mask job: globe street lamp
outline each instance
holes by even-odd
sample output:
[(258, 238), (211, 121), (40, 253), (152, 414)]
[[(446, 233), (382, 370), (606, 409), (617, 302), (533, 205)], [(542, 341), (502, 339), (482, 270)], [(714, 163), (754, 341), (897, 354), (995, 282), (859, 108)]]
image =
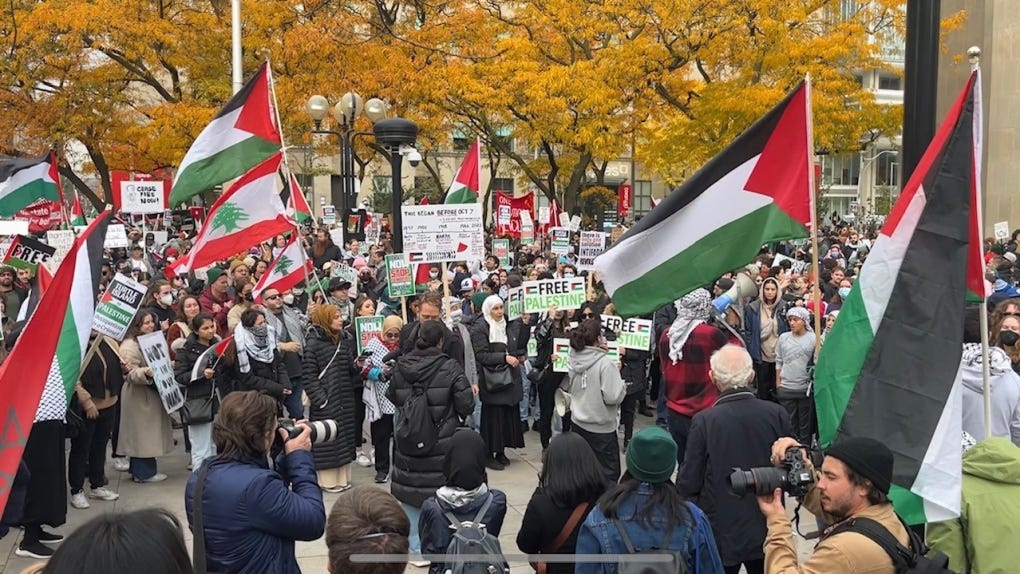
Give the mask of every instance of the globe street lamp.
[(401, 208), (403, 196), (401, 172), (403, 157), (405, 153), (414, 166), (421, 160), (421, 156), (414, 147), (419, 128), (410, 120), (399, 118), (390, 118), (376, 121), (373, 126), (376, 142), (389, 152), (392, 178), (391, 219), (391, 230), (393, 249), (395, 253), (403, 253)]

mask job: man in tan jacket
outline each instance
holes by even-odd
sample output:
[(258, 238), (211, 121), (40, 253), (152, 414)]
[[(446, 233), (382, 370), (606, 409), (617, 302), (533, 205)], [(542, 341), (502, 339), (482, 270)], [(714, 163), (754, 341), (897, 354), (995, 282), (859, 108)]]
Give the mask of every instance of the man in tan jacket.
[[(766, 569), (770, 574), (815, 573), (895, 574), (892, 560), (881, 547), (863, 534), (851, 531), (833, 532), (839, 524), (852, 518), (868, 518), (881, 524), (904, 546), (909, 546), (909, 536), (887, 497), (892, 478), (893, 456), (887, 446), (871, 438), (849, 438), (835, 444), (828, 450), (815, 484), (805, 499), (804, 507), (830, 525), (823, 533), (813, 553), (804, 564), (799, 565), (790, 522), (778, 488), (771, 496), (759, 497), (759, 506), (767, 521), (768, 531), (764, 546)], [(800, 446), (795, 439), (786, 437), (775, 442), (772, 449), (772, 460), (775, 465), (781, 462), (788, 448)]]

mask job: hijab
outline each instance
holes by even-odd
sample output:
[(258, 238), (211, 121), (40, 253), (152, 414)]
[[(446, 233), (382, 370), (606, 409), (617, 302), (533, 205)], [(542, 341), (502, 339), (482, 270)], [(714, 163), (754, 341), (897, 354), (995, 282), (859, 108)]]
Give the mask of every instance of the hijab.
[(445, 456), (443, 464), (443, 471), (447, 478), (446, 485), (464, 490), (474, 490), (486, 482), (486, 475), (487, 449), (481, 435), (474, 431), (462, 428), (457, 430), (452, 436), (450, 446)]
[(338, 342), (339, 338), (339, 331), (334, 331), (331, 326), (334, 314), (340, 310), (336, 306), (328, 304), (318, 304), (309, 314), (310, 323), (319, 327), (330, 337), (333, 342)]
[(712, 297), (706, 289), (698, 288), (675, 302), (677, 317), (667, 332), (670, 347), (669, 356), (674, 364), (683, 359), (682, 349), (688, 338), (697, 326), (705, 322), (710, 316), (712, 308)]
[(496, 295), (491, 295), (485, 299), (482, 308), (482, 313), (489, 325), (489, 343), (501, 343), (505, 344), (508, 342), (506, 330), (506, 323), (505, 316), (498, 322), (492, 317), (492, 311), (495, 307), (504, 305), (503, 299)]

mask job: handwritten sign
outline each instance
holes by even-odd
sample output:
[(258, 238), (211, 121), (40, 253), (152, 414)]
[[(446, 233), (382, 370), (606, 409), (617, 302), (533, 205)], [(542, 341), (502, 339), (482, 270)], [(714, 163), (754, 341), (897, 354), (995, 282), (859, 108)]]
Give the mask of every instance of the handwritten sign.
[(162, 331), (157, 331), (153, 333), (140, 335), (136, 339), (148, 367), (152, 369), (154, 382), (165, 410), (169, 414), (174, 412), (183, 406), (185, 399), (174, 376), (174, 371), (165, 337)]
[(450, 262), (460, 260), (482, 260), (485, 256), (484, 228), (482, 222), (482, 204), (464, 204), (448, 205), (402, 205), (402, 220), (404, 253), (410, 263)]

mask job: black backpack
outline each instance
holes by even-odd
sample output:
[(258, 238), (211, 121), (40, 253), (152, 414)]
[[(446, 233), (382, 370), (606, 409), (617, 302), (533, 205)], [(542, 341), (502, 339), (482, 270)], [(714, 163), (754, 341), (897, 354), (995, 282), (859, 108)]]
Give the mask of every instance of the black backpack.
[(621, 561), (617, 567), (617, 574), (684, 574), (688, 572), (685, 552), (672, 550), (668, 546), (672, 538), (673, 526), (668, 527), (661, 545), (641, 550), (636, 549), (626, 532), (625, 527), (617, 517), (613, 521), (629, 554), (639, 554), (648, 559), (651, 555), (657, 555), (649, 560), (636, 559)]
[(433, 420), (429, 409), (425, 392), (426, 388), (423, 383), (417, 383), (413, 385), (412, 395), (404, 404), (400, 411), (401, 416), (394, 433), (396, 445), (402, 453), (412, 456), (421, 456), (427, 454), (437, 444), (439, 436), (439, 427), (447, 415), (442, 416), (438, 422)]
[(866, 518), (852, 518), (835, 527), (826, 537), (842, 532), (854, 532), (864, 535), (874, 542), (885, 551), (892, 561), (897, 574), (954, 574), (948, 567), (948, 557), (941, 552), (931, 552), (920, 536), (904, 524), (910, 539), (910, 548), (904, 547), (886, 528), (876, 521)]

